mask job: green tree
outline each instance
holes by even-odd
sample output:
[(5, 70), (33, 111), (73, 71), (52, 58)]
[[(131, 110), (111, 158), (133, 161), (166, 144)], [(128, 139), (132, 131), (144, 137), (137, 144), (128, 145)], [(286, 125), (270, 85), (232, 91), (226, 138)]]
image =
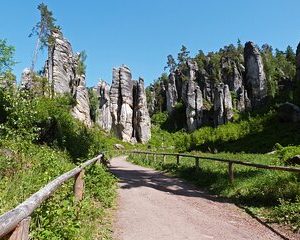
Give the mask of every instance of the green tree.
[(178, 58), (177, 56), (178, 62), (178, 64), (181, 65), (185, 64), (186, 60), (190, 59), (189, 58), (190, 51), (188, 51), (186, 47), (183, 44), (179, 53), (178, 54)]
[(167, 66), (163, 68), (165, 69), (163, 70), (169, 69), (170, 72), (174, 72), (177, 66), (176, 62), (172, 55), (171, 54), (167, 56)]
[(15, 52), (15, 48), (12, 46), (8, 45), (6, 40), (0, 39), (0, 75), (2, 75), (6, 73), (4, 72), (10, 71), (12, 68), (16, 63), (13, 58)]
[(85, 51), (81, 51), (78, 57), (78, 65), (76, 71), (77, 75), (84, 75), (86, 72), (86, 65), (85, 60), (86, 62), (87, 55)]
[(38, 50), (43, 48), (49, 46), (53, 45), (54, 41), (53, 37), (52, 36), (52, 31), (56, 29), (59, 29), (59, 27), (55, 25), (56, 20), (53, 16), (53, 14), (44, 3), (40, 3), (37, 8), (40, 12), (40, 20), (33, 28), (31, 33), (29, 37), (33, 36), (37, 36), (37, 39), (34, 51), (32, 62), (31, 70), (33, 73), (37, 58)]

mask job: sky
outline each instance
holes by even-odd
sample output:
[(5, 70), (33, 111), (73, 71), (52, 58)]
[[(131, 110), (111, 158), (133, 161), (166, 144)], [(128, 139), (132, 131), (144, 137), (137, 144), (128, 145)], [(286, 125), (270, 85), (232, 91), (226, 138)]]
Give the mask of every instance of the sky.
[[(223, 46), (234, 43), (239, 39), (244, 43), (251, 40), (260, 46), (266, 42), (276, 48), (283, 50), (290, 44), (295, 50), (300, 39), (300, 19), (299, 14), (300, 0), (175, 0), (50, 0), (46, 1), (26, 0), (0, 0), (1, 5), (0, 24), (0, 39), (7, 39), (8, 43), (16, 47), (15, 59), (18, 63), (14, 68), (14, 72), (19, 80), (24, 67), (30, 67), (36, 38), (27, 38), (32, 28), (39, 20), (38, 4), (44, 2), (53, 13), (66, 38), (71, 42), (74, 52), (85, 50), (87, 54), (87, 86), (95, 86), (101, 78), (111, 83), (112, 78), (112, 68), (125, 64), (130, 68), (134, 79), (143, 77), (147, 86), (160, 76), (166, 64), (166, 59), (168, 54), (176, 56), (182, 45), (186, 46), (193, 56), (201, 49), (206, 52), (219, 50)], [(37, 69), (41, 69), (46, 58), (46, 49), (38, 55)]]

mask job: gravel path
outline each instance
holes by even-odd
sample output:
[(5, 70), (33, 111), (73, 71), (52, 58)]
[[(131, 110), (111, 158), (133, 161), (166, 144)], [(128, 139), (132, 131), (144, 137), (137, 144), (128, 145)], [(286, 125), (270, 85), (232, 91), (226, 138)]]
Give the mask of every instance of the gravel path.
[(118, 157), (111, 160), (110, 171), (119, 178), (119, 203), (114, 226), (114, 238), (120, 240), (172, 240), (195, 239), (199, 240), (204, 239), (220, 239), (224, 240), (245, 239), (259, 239), (263, 240), (272, 239), (282, 239), (267, 228), (259, 223), (233, 204), (226, 203), (213, 196), (201, 191), (179, 179), (168, 177), (161, 173), (147, 168), (134, 165), (126, 161), (126, 157)]

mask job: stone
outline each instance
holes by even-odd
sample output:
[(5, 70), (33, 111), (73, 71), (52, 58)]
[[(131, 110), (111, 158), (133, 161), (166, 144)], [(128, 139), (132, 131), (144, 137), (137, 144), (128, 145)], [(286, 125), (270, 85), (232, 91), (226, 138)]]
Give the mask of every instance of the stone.
[(121, 144), (114, 144), (114, 148), (118, 150), (123, 150), (126, 148)]
[(110, 89), (110, 86), (104, 81), (100, 81), (98, 85), (95, 90), (99, 105), (97, 110), (96, 111), (96, 117), (95, 121), (97, 125), (98, 125), (104, 130), (108, 132), (110, 132), (110, 131), (112, 127), (112, 119), (110, 109), (110, 105), (111, 105), (109, 93)]
[(231, 94), (229, 90), (229, 86), (222, 83), (216, 87), (214, 95), (214, 122), (215, 126), (221, 125), (224, 124), (233, 119), (233, 110), (232, 99)]
[(189, 76), (188, 74), (189, 80), (194, 81), (196, 81), (198, 69), (198, 66), (196, 62), (192, 60), (188, 59), (186, 62), (186, 64), (189, 70)]
[(176, 85), (175, 73), (171, 72), (169, 76), (168, 82), (166, 86), (166, 103), (167, 111), (169, 114), (172, 113), (173, 110), (176, 104), (178, 99), (178, 95)]
[(236, 62), (227, 57), (225, 59), (225, 57), (221, 59), (222, 77), (223, 82), (229, 86), (230, 91), (232, 91), (236, 92), (242, 87), (243, 81), (243, 72), (240, 72), (238, 67), (237, 66)]
[(31, 70), (29, 68), (25, 68), (22, 73), (21, 78), (21, 89), (25, 89), (27, 90), (31, 89), (32, 85), (32, 77)]
[(137, 141), (141, 143), (145, 143), (149, 141), (151, 137), (151, 121), (147, 107), (147, 102), (146, 95), (144, 87), (144, 80), (140, 77), (139, 80), (136, 85), (136, 92), (134, 104), (135, 114), (135, 118), (136, 126), (135, 128), (136, 132), (135, 136)]
[(278, 117), (280, 121), (285, 122), (299, 122), (300, 120), (300, 107), (297, 106), (297, 105), (287, 102), (286, 103), (280, 104), (277, 111), (278, 111)]
[(75, 101), (75, 105), (72, 109), (71, 112), (74, 117), (85, 124), (86, 126), (90, 127), (92, 124), (90, 116), (90, 108), (88, 91), (85, 86), (85, 77), (83, 74), (81, 77), (77, 77), (74, 85), (72, 91), (73, 97)]
[(133, 81), (132, 76), (130, 70), (127, 66), (123, 65), (121, 67), (113, 69), (113, 79), (110, 91), (110, 102), (111, 100), (110, 110), (112, 118), (112, 129), (116, 136), (123, 140), (123, 141), (135, 143), (137, 141), (144, 143), (150, 139), (151, 135), (151, 123), (147, 105), (146, 95), (144, 87), (144, 82), (141, 78), (139, 81)]
[(246, 88), (250, 98), (252, 106), (255, 107), (260, 105), (264, 103), (264, 101), (267, 96), (267, 88), (266, 75), (265, 75), (263, 63), (261, 55), (258, 49), (253, 42), (247, 42), (245, 45), (244, 51), (245, 67), (245, 76)]
[(224, 120), (224, 93), (223, 84), (221, 84), (215, 88), (214, 95), (214, 125), (216, 126), (221, 125), (225, 123)]
[(73, 85), (73, 81), (76, 76), (76, 70), (78, 57), (73, 52), (72, 47), (69, 41), (63, 37), (63, 34), (58, 30), (52, 32), (52, 36), (54, 41), (53, 45), (49, 47), (48, 52), (48, 59), (46, 63), (46, 75), (52, 88), (54, 94), (59, 94), (70, 93)]
[(198, 128), (202, 125), (203, 109), (203, 102), (202, 93), (200, 87), (193, 81), (189, 80), (183, 86), (183, 97), (186, 108), (186, 119), (187, 127), (188, 131), (192, 132)]
[(233, 114), (233, 109), (231, 93), (228, 85), (224, 85), (224, 122), (226, 123), (232, 120), (233, 118), (234, 112)]
[(48, 51), (48, 58), (45, 64), (44, 73), (48, 80), (51, 90), (51, 95), (54, 96), (58, 95), (69, 94), (73, 97), (75, 101), (75, 105), (72, 109), (71, 112), (73, 116), (83, 122), (86, 126), (90, 127), (92, 124), (90, 115), (90, 111), (88, 91), (86, 85), (85, 76), (79, 73), (78, 72), (78, 66), (80, 59), (80, 55), (76, 53), (73, 53), (72, 47), (69, 41), (63, 37), (61, 30), (56, 30), (52, 32), (53, 41), (53, 45), (49, 46)]
[(244, 86), (241, 86), (239, 90), (237, 92), (237, 105), (236, 107), (238, 111), (243, 112), (246, 110), (252, 109), (251, 108), (251, 102), (249, 98), (248, 97), (247, 91), (244, 88)]

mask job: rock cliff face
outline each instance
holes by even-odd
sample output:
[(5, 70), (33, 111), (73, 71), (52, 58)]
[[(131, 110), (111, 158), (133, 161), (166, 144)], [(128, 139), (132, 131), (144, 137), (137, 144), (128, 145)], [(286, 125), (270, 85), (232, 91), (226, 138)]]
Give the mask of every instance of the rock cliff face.
[(96, 121), (95, 119), (96, 124), (100, 126), (103, 129), (108, 132), (111, 130), (112, 126), (112, 119), (110, 111), (110, 104), (111, 104), (109, 95), (110, 87), (105, 81), (101, 81), (94, 90), (96, 91), (96, 95), (98, 100), (99, 106), (96, 113)]
[(97, 123), (104, 129), (113, 131), (117, 137), (127, 142), (140, 142), (145, 143), (151, 138), (151, 123), (147, 105), (147, 101), (144, 86), (144, 82), (141, 78), (137, 81), (132, 80), (132, 76), (129, 68), (123, 65), (121, 67), (113, 69), (113, 78), (110, 90), (106, 83), (100, 83), (98, 89), (100, 102), (104, 103), (106, 104), (100, 104), (100, 111), (108, 116), (101, 115), (102, 117), (98, 119)]
[(90, 127), (92, 124), (90, 116), (90, 108), (88, 91), (86, 87), (85, 86), (85, 76), (84, 75), (75, 78), (74, 85), (72, 89), (72, 95), (76, 102), (74, 107), (72, 108), (71, 112), (73, 116), (85, 124), (85, 125)]
[(183, 97), (186, 108), (186, 119), (188, 131), (193, 131), (198, 128), (202, 125), (203, 109), (203, 104), (202, 93), (199, 86), (193, 81), (192, 80), (188, 80), (185, 84), (183, 88)]
[[(240, 112), (248, 111), (263, 104), (267, 96), (267, 82), (261, 55), (258, 48), (251, 42), (247, 42), (242, 53), (242, 47), (236, 48), (233, 45), (223, 49), (216, 58), (211, 55), (201, 55), (200, 58), (188, 59), (185, 64), (181, 62), (177, 68), (170, 73), (168, 81), (163, 87), (156, 86), (157, 89), (161, 89), (162, 93), (158, 95), (161, 102), (166, 96), (165, 106), (170, 116), (172, 116), (175, 104), (182, 102), (185, 112), (185, 126), (188, 131), (192, 131), (204, 125), (212, 125), (216, 126), (227, 123), (233, 119), (233, 110), (235, 109)], [(300, 77), (300, 50), (298, 50), (298, 74)], [(154, 107), (154, 111), (163, 111)], [(175, 129), (177, 124), (174, 123)], [(200, 63), (198, 67), (197, 62)]]
[(177, 102), (178, 98), (178, 95), (176, 86), (176, 82), (175, 75), (174, 73), (170, 73), (169, 78), (169, 80), (166, 87), (166, 103), (167, 111), (169, 114), (172, 113), (174, 107)]
[(245, 45), (244, 53), (245, 63), (245, 70), (246, 72), (245, 79), (248, 91), (248, 93), (252, 103), (252, 106), (256, 106), (262, 104), (267, 95), (267, 91), (266, 76), (264, 70), (262, 59), (259, 51), (253, 42), (247, 42)]
[(215, 89), (214, 108), (214, 122), (215, 126), (221, 125), (227, 123), (227, 122), (232, 120), (233, 116), (233, 110), (231, 94), (229, 90), (229, 86), (227, 85), (221, 84)]
[(72, 115), (76, 118), (83, 122), (86, 126), (91, 126), (90, 110), (88, 93), (85, 82), (85, 76), (77, 72), (78, 69), (79, 55), (75, 53), (73, 53), (71, 45), (63, 36), (61, 32), (57, 30), (52, 33), (54, 41), (53, 45), (49, 47), (48, 52), (48, 59), (46, 62), (44, 71), (45, 75), (48, 79), (51, 89), (53, 95), (66, 94), (71, 94), (75, 101), (75, 105), (72, 111)]

